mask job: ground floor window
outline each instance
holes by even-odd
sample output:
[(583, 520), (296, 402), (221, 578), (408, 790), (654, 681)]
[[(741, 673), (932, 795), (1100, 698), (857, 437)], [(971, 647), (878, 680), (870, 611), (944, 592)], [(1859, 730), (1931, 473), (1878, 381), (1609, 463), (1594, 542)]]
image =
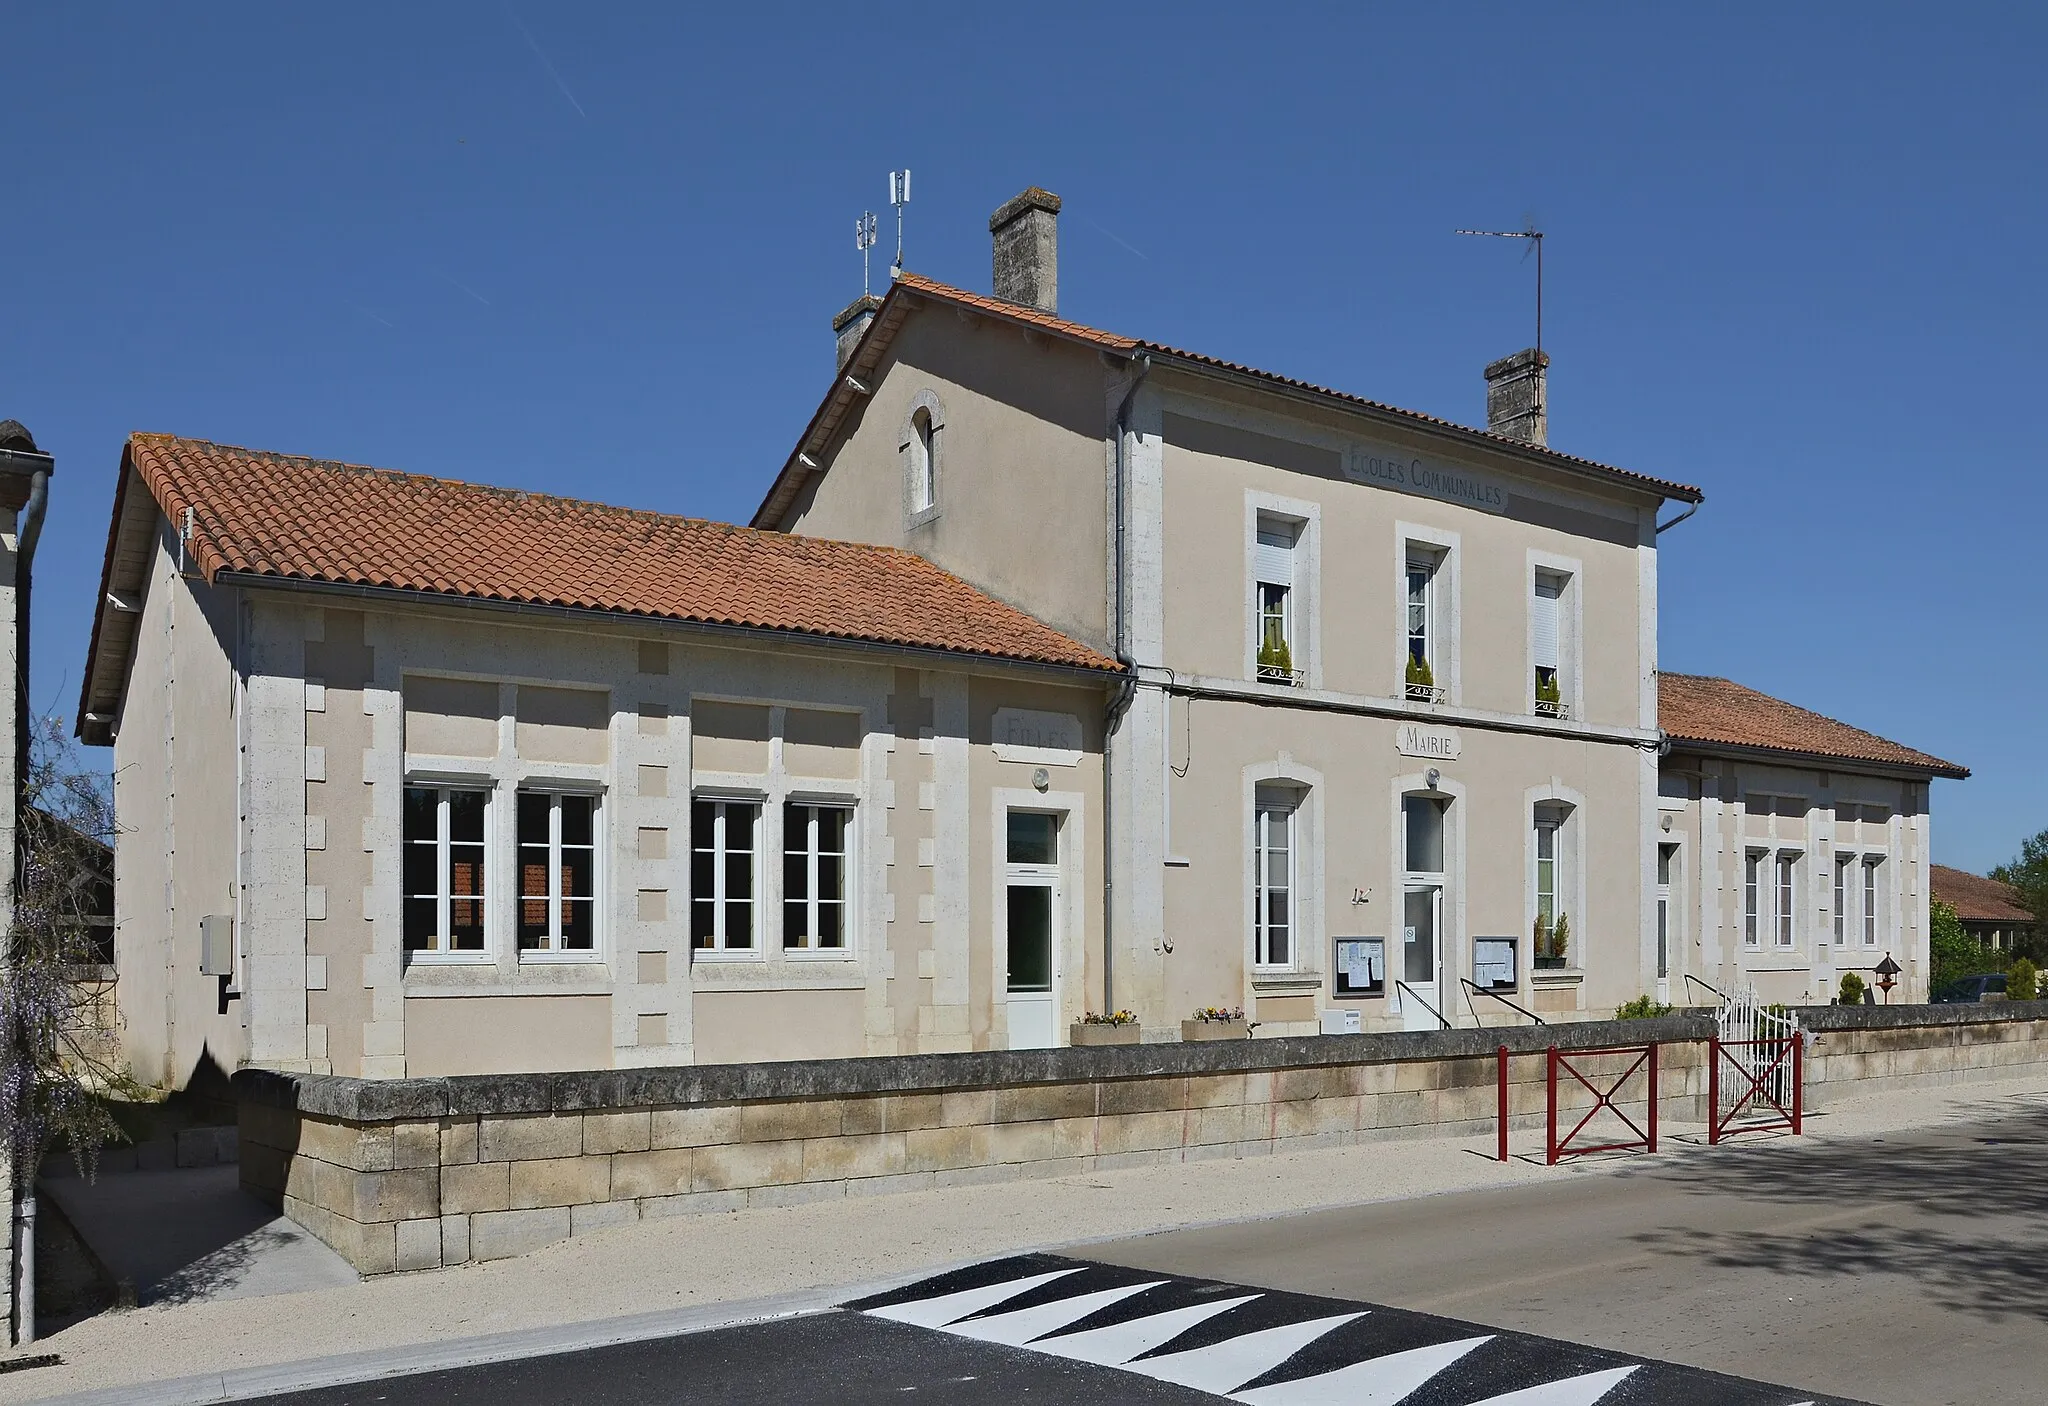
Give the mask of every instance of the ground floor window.
[(1745, 857), (1744, 884), (1744, 917), (1743, 940), (1746, 947), (1754, 948), (1759, 946), (1763, 919), (1762, 871), (1767, 857), (1764, 851), (1749, 851)]
[(1862, 939), (1864, 947), (1874, 947), (1878, 945), (1878, 873), (1883, 860), (1874, 858), (1865, 860), (1862, 866), (1863, 894), (1863, 906), (1862, 910), (1863, 926)]
[(1849, 906), (1853, 892), (1851, 885), (1851, 877), (1855, 862), (1853, 856), (1837, 856), (1835, 863), (1833, 894), (1833, 944), (1838, 947), (1845, 945), (1850, 921)]
[(517, 941), (522, 952), (593, 953), (597, 946), (597, 856), (598, 800), (595, 796), (522, 790), (518, 795), (519, 920)]
[(847, 868), (852, 809), (843, 806), (789, 803), (783, 807), (783, 947), (798, 950), (843, 950), (847, 945)]
[(1796, 913), (1795, 890), (1798, 858), (1797, 854), (1781, 853), (1776, 858), (1776, 930), (1778, 947), (1794, 946)]
[(1254, 811), (1254, 965), (1262, 967), (1285, 967), (1293, 961), (1296, 920), (1293, 901), (1295, 885), (1295, 819), (1298, 800), (1290, 793), (1262, 786), (1258, 791)]
[(693, 948), (742, 952), (756, 950), (757, 839), (762, 807), (756, 802), (698, 799), (692, 805), (691, 935)]
[(483, 953), (486, 949), (486, 825), (490, 798), (487, 790), (449, 787), (409, 786), (405, 788), (402, 828), (403, 941), (406, 951), (420, 953)]

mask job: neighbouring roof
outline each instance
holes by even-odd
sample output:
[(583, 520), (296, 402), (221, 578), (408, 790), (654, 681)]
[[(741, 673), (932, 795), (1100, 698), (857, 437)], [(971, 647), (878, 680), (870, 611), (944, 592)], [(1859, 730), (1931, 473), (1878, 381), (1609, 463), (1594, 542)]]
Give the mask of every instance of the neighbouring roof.
[(1672, 741), (1801, 759), (1857, 762), (1954, 779), (1967, 778), (1968, 769), (1746, 687), (1725, 678), (1665, 673), (1659, 674), (1659, 725)]
[(1192, 369), (1225, 373), (1324, 398), (1345, 407), (1446, 432), (1491, 448), (1510, 450), (1553, 466), (1694, 504), (1705, 496), (1696, 487), (1623, 469), (1433, 416), (1165, 344), (1116, 334), (1060, 318), (1039, 309), (973, 293), (907, 271), (897, 277), (854, 354), (840, 373), (752, 520), (758, 525), (778, 521), (797, 495), (855, 399), (865, 394), (865, 387), (849, 384), (879, 367), (888, 346), (917, 298), (968, 309), (1120, 356), (1147, 355)]
[(2019, 904), (2017, 892), (2009, 885), (1987, 877), (1936, 864), (1931, 866), (1931, 897), (1936, 901), (1948, 904), (1962, 921), (2034, 924), (2036, 920), (2032, 913)]
[(157, 434), (134, 434), (126, 443), (80, 715), (108, 714), (118, 702), (139, 591), (159, 512), (180, 530), (191, 512), (190, 560), (208, 582), (227, 576), (411, 591), (427, 597), (563, 607), (624, 616), (888, 645), (1108, 673), (1120, 670), (1116, 661), (901, 549), (759, 531), (745, 527)]

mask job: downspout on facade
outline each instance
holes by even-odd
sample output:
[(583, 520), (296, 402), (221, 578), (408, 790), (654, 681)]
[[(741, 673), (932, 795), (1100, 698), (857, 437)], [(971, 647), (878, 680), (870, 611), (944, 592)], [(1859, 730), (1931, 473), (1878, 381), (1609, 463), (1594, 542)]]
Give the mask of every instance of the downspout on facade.
[(1138, 684), (1137, 667), (1128, 650), (1127, 610), (1128, 590), (1126, 550), (1129, 455), (1127, 444), (1130, 412), (1140, 388), (1151, 370), (1150, 356), (1141, 353), (1125, 364), (1135, 368), (1135, 375), (1114, 417), (1112, 567), (1113, 653), (1126, 672), (1106, 714), (1103, 747), (1103, 850), (1104, 854), (1103, 983), (1104, 1015), (1113, 1015), (1117, 1008), (1114, 996), (1115, 868), (1114, 786), (1111, 753), (1115, 733), (1134, 698)]

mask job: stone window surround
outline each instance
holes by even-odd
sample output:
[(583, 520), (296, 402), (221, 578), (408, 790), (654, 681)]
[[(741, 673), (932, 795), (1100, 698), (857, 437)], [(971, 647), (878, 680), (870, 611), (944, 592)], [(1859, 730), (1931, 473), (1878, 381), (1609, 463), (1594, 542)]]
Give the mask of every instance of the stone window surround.
[[(1525, 927), (1518, 948), (1523, 954), (1518, 975), (1526, 980), (1534, 977), (1533, 927), (1538, 896), (1536, 818), (1538, 806), (1560, 807), (1565, 813), (1557, 833), (1555, 867), (1556, 902), (1558, 911), (1570, 917), (1574, 924), (1565, 958), (1567, 965), (1555, 974), (1582, 974), (1584, 970), (1587, 879), (1585, 857), (1589, 850), (1584, 835), (1586, 804), (1583, 794), (1553, 778), (1550, 783), (1526, 789), (1523, 799), (1523, 823), (1526, 859)], [(1682, 908), (1674, 881), (1673, 908)], [(1653, 832), (1656, 842), (1669, 842), (1662, 832)]]
[(1260, 518), (1290, 522), (1298, 532), (1293, 550), (1293, 583), (1288, 592), (1293, 628), (1290, 643), (1294, 666), (1307, 688), (1321, 688), (1323, 676), (1321, 643), (1320, 580), (1321, 504), (1311, 500), (1291, 498), (1247, 488), (1244, 499), (1243, 556), (1243, 628), (1245, 632), (1243, 679), (1256, 682), (1260, 636), (1256, 562)]
[(1558, 673), (1562, 698), (1573, 716), (1582, 720), (1585, 712), (1583, 654), (1583, 563), (1579, 559), (1532, 548), (1526, 554), (1524, 605), (1526, 624), (1523, 682), (1525, 712), (1535, 715), (1534, 615), (1533, 602), (1538, 573), (1564, 579), (1564, 587), (1559, 596), (1557, 625)]
[[(946, 413), (943, 403), (935, 391), (927, 388), (917, 392), (906, 409), (899, 427), (898, 439), (902, 481), (902, 505), (905, 531), (909, 531), (935, 520), (942, 512), (944, 484), (944, 452)], [(930, 504), (924, 507), (917, 506), (916, 464), (917, 418), (920, 411), (927, 416), (930, 427)]]
[[(1246, 978), (1244, 1003), (1248, 1008), (1259, 993), (1278, 994), (1320, 983), (1324, 941), (1324, 775), (1283, 752), (1276, 761), (1248, 764), (1242, 771), (1240, 812), (1242, 869), (1241, 953)], [(1260, 786), (1289, 786), (1300, 792), (1290, 838), (1294, 871), (1291, 961), (1267, 968), (1256, 964), (1257, 861), (1256, 836), (1257, 797)]]
[(1431, 584), (1431, 665), (1437, 686), (1444, 690), (1444, 703), (1454, 707), (1462, 703), (1461, 660), (1462, 591), (1461, 586), (1461, 533), (1399, 520), (1394, 525), (1395, 536), (1390, 597), (1394, 618), (1394, 643), (1392, 697), (1405, 700), (1406, 663), (1409, 657), (1407, 613), (1408, 605), (1407, 568), (1414, 548), (1438, 554), (1439, 559)]

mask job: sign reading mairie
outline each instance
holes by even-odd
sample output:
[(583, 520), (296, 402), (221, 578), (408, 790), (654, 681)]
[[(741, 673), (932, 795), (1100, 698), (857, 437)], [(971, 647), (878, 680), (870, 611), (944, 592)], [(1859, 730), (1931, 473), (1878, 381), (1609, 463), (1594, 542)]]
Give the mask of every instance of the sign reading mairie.
[(1343, 463), (1345, 475), (1353, 480), (1408, 491), (1498, 514), (1507, 512), (1507, 490), (1498, 482), (1463, 468), (1442, 464), (1412, 453), (1370, 444), (1354, 444), (1345, 451)]
[(1397, 728), (1396, 739), (1397, 753), (1406, 756), (1444, 761), (1457, 761), (1462, 751), (1458, 734), (1450, 729), (1430, 727), (1413, 723), (1406, 723)]

